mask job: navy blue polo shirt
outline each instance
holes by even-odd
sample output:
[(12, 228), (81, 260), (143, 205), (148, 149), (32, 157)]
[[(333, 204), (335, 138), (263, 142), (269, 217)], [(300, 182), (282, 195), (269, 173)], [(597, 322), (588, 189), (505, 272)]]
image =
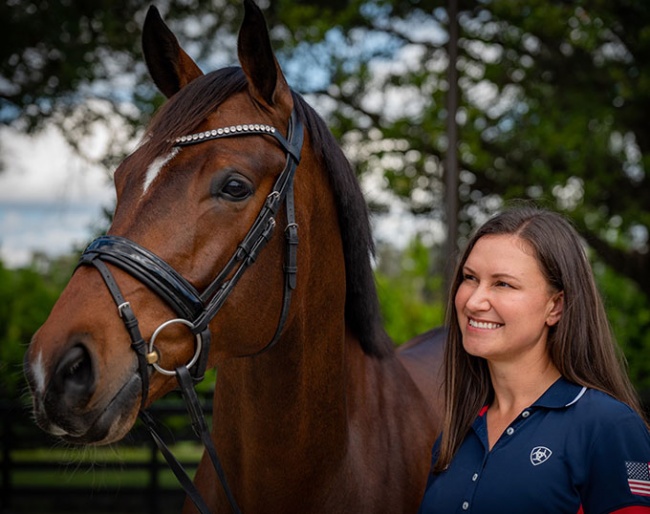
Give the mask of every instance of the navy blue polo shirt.
[[(650, 435), (640, 417), (628, 406), (599, 391), (584, 388), (560, 378), (530, 407), (524, 410), (508, 427), (490, 451), (488, 445), (485, 409), (480, 413), (448, 469), (441, 474), (431, 474), (419, 514), (452, 514), (456, 513), (489, 514), (603, 514), (634, 506), (650, 506)], [(439, 448), (440, 438), (433, 449), (434, 462)]]

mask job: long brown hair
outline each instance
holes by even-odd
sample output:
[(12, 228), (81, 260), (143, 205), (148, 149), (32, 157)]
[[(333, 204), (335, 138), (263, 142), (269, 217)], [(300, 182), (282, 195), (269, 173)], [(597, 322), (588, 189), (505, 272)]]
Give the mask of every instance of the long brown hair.
[(462, 270), (469, 255), (478, 240), (485, 235), (515, 235), (528, 243), (533, 250), (541, 271), (551, 288), (564, 294), (563, 314), (558, 323), (549, 329), (547, 347), (551, 360), (564, 378), (577, 384), (602, 391), (627, 404), (644, 418), (637, 395), (627, 376), (623, 355), (614, 339), (601, 298), (595, 283), (591, 267), (578, 234), (572, 225), (560, 214), (527, 205), (509, 209), (489, 220), (474, 234), (461, 256), (452, 282), (447, 313), (449, 330), (445, 354), (445, 412), (440, 450), (433, 472), (441, 472), (447, 468), (469, 430), (480, 409), (492, 399), (493, 391), (486, 360), (469, 355), (463, 348), (454, 300), (462, 279)]

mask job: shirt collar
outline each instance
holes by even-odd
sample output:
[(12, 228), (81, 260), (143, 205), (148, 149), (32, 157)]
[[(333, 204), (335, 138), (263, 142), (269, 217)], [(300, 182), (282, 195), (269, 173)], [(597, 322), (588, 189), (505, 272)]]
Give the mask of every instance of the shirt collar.
[[(568, 381), (563, 377), (559, 377), (531, 407), (539, 407), (553, 409), (565, 408), (577, 402), (586, 392), (587, 388)], [(479, 420), (488, 412), (489, 404), (485, 404), (478, 413)]]
[(584, 394), (587, 388), (568, 381), (563, 377), (559, 377), (546, 391), (531, 407), (541, 407), (555, 409), (567, 407), (577, 402)]

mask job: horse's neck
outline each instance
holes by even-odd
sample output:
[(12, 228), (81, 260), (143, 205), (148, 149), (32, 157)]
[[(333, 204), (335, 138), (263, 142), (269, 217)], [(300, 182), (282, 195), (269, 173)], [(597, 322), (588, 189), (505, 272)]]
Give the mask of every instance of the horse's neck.
[[(283, 337), (271, 351), (256, 357), (239, 359), (225, 363), (219, 368), (215, 394), (215, 415), (221, 419), (217, 421), (217, 433), (223, 437), (241, 439), (246, 446), (242, 459), (253, 457), (260, 451), (274, 459), (273, 451), (285, 452), (286, 447), (297, 448), (301, 445), (309, 446), (314, 439), (321, 440), (343, 439), (345, 419), (345, 370), (343, 354), (344, 340), (344, 330), (330, 327), (329, 334), (320, 329), (318, 334), (300, 334), (300, 338)], [(283, 460), (291, 456), (283, 453)]]
[[(323, 512), (345, 512), (347, 507), (358, 512), (382, 512), (386, 501), (393, 501), (401, 506), (403, 501), (417, 501), (418, 489), (417, 479), (405, 480), (416, 490), (385, 491), (391, 499), (366, 497), (364, 511), (353, 501), (360, 490), (350, 480), (373, 480), (391, 482), (391, 475), (397, 473), (426, 476), (429, 445), (425, 428), (425, 408), (417, 399), (419, 393), (395, 357), (378, 360), (364, 355), (358, 344), (341, 327), (328, 333), (304, 334), (301, 340), (281, 340), (269, 355), (228, 363), (219, 370), (215, 398), (215, 429), (212, 434), (230, 472), (229, 478), (250, 511), (260, 512), (261, 505), (273, 505), (277, 512), (321, 512), (314, 505), (331, 500), (330, 491), (337, 490), (339, 495), (349, 489), (350, 505), (346, 506), (337, 494), (337, 507), (327, 507)], [(412, 462), (418, 455), (423, 458), (424, 468)], [(269, 498), (269, 491), (282, 497)], [(372, 470), (373, 478), (362, 476)]]

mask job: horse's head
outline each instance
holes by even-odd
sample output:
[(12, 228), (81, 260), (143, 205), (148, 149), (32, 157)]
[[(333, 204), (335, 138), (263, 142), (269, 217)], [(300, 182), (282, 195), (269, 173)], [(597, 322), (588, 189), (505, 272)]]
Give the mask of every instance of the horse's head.
[[(142, 34), (146, 62), (156, 85), (169, 99), (151, 123), (141, 146), (119, 166), (115, 174), (117, 205), (110, 231), (87, 247), (74, 274), (48, 318), (33, 339), (25, 358), (25, 371), (33, 394), (36, 421), (44, 430), (76, 443), (107, 443), (124, 437), (135, 421), (140, 407), (175, 388), (174, 369), (185, 365), (200, 374), (205, 367), (234, 358), (255, 356), (269, 349), (286, 326), (290, 326), (301, 306), (288, 307), (292, 291), (296, 286), (295, 262), (321, 261), (306, 267), (328, 277), (327, 282), (307, 285), (300, 274), (298, 289), (312, 287), (311, 297), (329, 307), (335, 318), (353, 317), (352, 330), (374, 341), (375, 313), (357, 317), (354, 309), (367, 310), (374, 300), (362, 297), (360, 287), (346, 287), (344, 260), (352, 259), (356, 282), (373, 283), (367, 252), (372, 245), (362, 197), (347, 162), (320, 120), (298, 95), (291, 92), (274, 56), (263, 15), (251, 0), (245, 0), (245, 14), (237, 42), (241, 68), (227, 68), (204, 75), (180, 46), (155, 9), (149, 11)], [(355, 216), (361, 225), (352, 224), (340, 235), (338, 217)], [(345, 245), (356, 238), (357, 256), (344, 255)], [(334, 181), (326, 174), (316, 171), (337, 169), (343, 179)], [(300, 254), (296, 256), (296, 226), (301, 226)], [(304, 229), (319, 238), (316, 242), (303, 241)], [(319, 132), (306, 138), (302, 151), (303, 122), (308, 132)], [(382, 354), (386, 344), (366, 351)], [(293, 202), (294, 172), (296, 195), (295, 220)]]

